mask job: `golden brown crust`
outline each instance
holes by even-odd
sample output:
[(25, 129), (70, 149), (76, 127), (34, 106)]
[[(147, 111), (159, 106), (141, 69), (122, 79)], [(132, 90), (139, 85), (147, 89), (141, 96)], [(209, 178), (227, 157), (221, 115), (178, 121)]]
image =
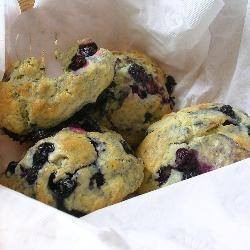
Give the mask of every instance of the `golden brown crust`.
[(119, 57), (117, 58), (127, 56), (136, 60), (141, 64), (146, 66), (147, 69), (149, 69), (149, 72), (153, 73), (156, 77), (157, 82), (161, 85), (164, 86), (165, 82), (165, 74), (154, 59), (138, 51), (133, 50), (131, 51), (114, 51), (112, 52), (114, 56)]
[[(38, 142), (34, 147), (30, 148), (24, 158), (16, 168), (14, 174), (9, 174), (1, 179), (1, 183), (18, 191), (35, 198), (49, 205), (68, 211), (76, 210), (81, 212), (88, 213), (97, 209), (119, 202), (129, 194), (134, 192), (140, 185), (143, 179), (143, 166), (142, 161), (131, 154), (128, 154), (123, 147), (124, 140), (120, 135), (113, 132), (106, 132), (104, 133), (77, 131), (70, 129), (64, 129), (53, 137), (48, 138)], [(27, 175), (24, 176), (28, 169), (37, 168), (34, 164), (34, 155), (38, 152), (37, 149), (46, 143), (52, 143), (55, 151), (49, 152), (48, 161), (39, 167), (36, 179), (33, 183), (28, 183)], [(71, 178), (64, 190), (62, 183), (60, 187), (60, 195), (54, 191), (56, 183), (63, 181), (68, 178)], [(70, 191), (70, 183), (75, 182), (75, 187)], [(51, 176), (54, 175), (53, 184), (51, 186)]]
[[(179, 167), (176, 162), (176, 152), (179, 148), (183, 148), (195, 150), (200, 160), (212, 168), (218, 168), (246, 158), (250, 156), (250, 137), (249, 133), (250, 119), (248, 115), (236, 109), (232, 109), (228, 114), (221, 112), (226, 105), (211, 103), (206, 103), (183, 109), (176, 113), (172, 113), (163, 117), (161, 120), (153, 124), (149, 127), (147, 136), (138, 148), (137, 152), (137, 156), (143, 159), (145, 166), (145, 177), (139, 192), (145, 192), (159, 187), (159, 182), (156, 181), (159, 176), (160, 169), (164, 166), (168, 166), (169, 171)], [(168, 185), (175, 182), (182, 180), (182, 174), (179, 169), (175, 169), (179, 171), (174, 173), (167, 177), (164, 185)]]
[[(115, 74), (113, 82), (114, 86), (111, 85), (110, 90), (112, 94), (107, 103), (105, 111), (106, 115), (102, 121), (103, 125), (115, 130), (119, 133), (134, 147), (135, 147), (141, 142), (145, 135), (146, 130), (150, 124), (160, 119), (164, 115), (172, 111), (168, 102), (169, 97), (165, 85), (165, 77), (164, 73), (154, 60), (139, 52), (135, 51), (113, 51), (113, 54), (116, 58)], [(145, 71), (149, 79), (151, 78), (148, 83), (141, 83), (135, 81), (129, 72), (130, 67), (135, 64), (140, 65)], [(144, 89), (144, 95), (143, 97), (134, 92), (133, 91), (132, 85), (136, 85), (142, 88), (147, 84), (156, 91), (151, 94)]]
[[(48, 78), (42, 74), (38, 74), (41, 64), (34, 58), (30, 58), (20, 64), (14, 73), (14, 75), (9, 82), (0, 82), (0, 127), (5, 128), (17, 134), (23, 134), (29, 131), (32, 125), (45, 128), (54, 126), (65, 120), (85, 105), (95, 101), (99, 95), (110, 83), (113, 77), (114, 71), (114, 59), (111, 52), (101, 48), (96, 55), (92, 57), (88, 60), (88, 64), (83, 73), (77, 74), (70, 72), (65, 72), (65, 74), (56, 79)], [(15, 80), (11, 81), (13, 77)]]

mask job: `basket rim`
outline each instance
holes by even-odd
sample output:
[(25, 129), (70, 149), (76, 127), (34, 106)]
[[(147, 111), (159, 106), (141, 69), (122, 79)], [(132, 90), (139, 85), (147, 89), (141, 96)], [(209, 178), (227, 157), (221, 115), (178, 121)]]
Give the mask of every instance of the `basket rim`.
[(33, 8), (35, 1), (36, 0), (18, 0), (18, 3), (20, 8), (22, 12), (27, 10)]

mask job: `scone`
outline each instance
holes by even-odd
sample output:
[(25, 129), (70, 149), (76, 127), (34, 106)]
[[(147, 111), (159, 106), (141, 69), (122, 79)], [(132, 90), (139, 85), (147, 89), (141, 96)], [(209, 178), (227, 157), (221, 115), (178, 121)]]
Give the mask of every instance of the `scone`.
[(246, 158), (250, 157), (250, 119), (248, 115), (239, 110), (235, 109), (228, 105), (218, 104), (202, 104), (195, 106), (186, 108), (176, 113), (171, 113), (149, 127), (147, 136), (138, 149), (137, 155), (144, 161), (145, 167), (145, 176), (140, 191), (142, 193), (192, 177), (224, 166)]
[(103, 93), (97, 101), (96, 105), (99, 112), (100, 122), (103, 126), (116, 131), (119, 133), (134, 147), (144, 138), (146, 130), (150, 124), (160, 119), (165, 114), (170, 113), (173, 105), (173, 99), (170, 98), (166, 87), (166, 79), (164, 74), (161, 70), (158, 65), (145, 55), (138, 52), (113, 52), (113, 54), (116, 58), (114, 79), (111, 85)]
[(143, 179), (143, 166), (142, 161), (138, 159), (132, 154), (130, 148), (120, 135), (114, 132), (107, 132), (103, 133), (95, 132), (88, 132), (75, 128), (68, 128), (61, 131), (54, 136), (40, 141), (31, 148), (28, 151), (24, 158), (18, 163), (11, 162), (6, 171), (5, 177), (2, 176), (0, 183), (14, 189), (47, 204), (58, 208), (76, 216), (81, 216), (97, 209), (122, 201), (129, 194), (134, 192), (140, 185)]
[(56, 78), (48, 78), (45, 74), (45, 66), (43, 62), (32, 57), (17, 63), (14, 68), (5, 78), (8, 81), (0, 82), (0, 128), (3, 128), (8, 134), (23, 140), (33, 138), (38, 134), (38, 139), (42, 138), (44, 133), (43, 129), (54, 127), (68, 119), (88, 104), (95, 102), (97, 98), (110, 84), (114, 75), (114, 67), (115, 59), (111, 52), (103, 48), (98, 49), (96, 44), (89, 40), (83, 40), (76, 43), (64, 53), (58, 53), (57, 58), (62, 64), (64, 68), (64, 74)]

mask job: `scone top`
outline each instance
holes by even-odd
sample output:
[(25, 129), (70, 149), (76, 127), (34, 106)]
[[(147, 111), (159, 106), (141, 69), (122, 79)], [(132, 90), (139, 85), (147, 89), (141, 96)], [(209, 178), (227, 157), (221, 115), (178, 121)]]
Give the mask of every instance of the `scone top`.
[(164, 115), (171, 112), (173, 102), (169, 95), (166, 85), (166, 78), (164, 73), (157, 63), (151, 58), (139, 52), (135, 51), (128, 52), (126, 51), (114, 51), (113, 54), (116, 58), (114, 79), (106, 91), (103, 99), (105, 102), (104, 108), (102, 108), (101, 123), (110, 128), (118, 132), (134, 147), (143, 139), (146, 130), (150, 124), (160, 119)]
[(183, 109), (176, 113), (171, 113), (149, 127), (147, 136), (138, 149), (138, 157), (142, 158), (145, 164), (145, 176), (143, 184), (140, 188), (140, 192), (145, 192), (189, 178), (230, 164), (243, 159), (250, 157), (250, 119), (248, 115), (243, 112), (228, 105), (209, 103), (211, 104), (203, 104)]
[(94, 132), (86, 132), (82, 130), (74, 128), (68, 128), (61, 131), (54, 136), (40, 141), (30, 148), (22, 160), (18, 163), (10, 163), (1, 182), (2, 183), (14, 189), (39, 200), (76, 216), (81, 216), (95, 210), (120, 201), (139, 187), (143, 179), (143, 165), (141, 160), (136, 158), (129, 149), (129, 147), (119, 134), (112, 132), (106, 132), (102, 133)]
[(97, 49), (96, 43), (84, 41), (84, 43), (78, 42), (73, 45), (67, 52), (58, 54), (58, 60), (61, 61), (65, 69), (64, 74), (56, 78), (49, 78), (45, 76), (45, 68), (42, 62), (32, 58), (19, 62), (8, 78), (9, 81), (0, 83), (0, 127), (17, 134), (25, 134), (36, 128), (47, 128), (52, 127), (67, 119), (87, 104), (95, 102), (97, 98), (104, 89), (108, 87), (112, 80), (114, 75), (114, 65), (115, 59), (110, 51), (103, 49)]

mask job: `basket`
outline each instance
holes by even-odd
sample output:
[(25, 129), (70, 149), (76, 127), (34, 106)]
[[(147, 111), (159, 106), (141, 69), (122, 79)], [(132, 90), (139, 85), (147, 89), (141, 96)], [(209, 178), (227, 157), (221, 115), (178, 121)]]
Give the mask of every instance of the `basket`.
[(19, 5), (22, 12), (33, 7), (35, 0), (18, 0)]

